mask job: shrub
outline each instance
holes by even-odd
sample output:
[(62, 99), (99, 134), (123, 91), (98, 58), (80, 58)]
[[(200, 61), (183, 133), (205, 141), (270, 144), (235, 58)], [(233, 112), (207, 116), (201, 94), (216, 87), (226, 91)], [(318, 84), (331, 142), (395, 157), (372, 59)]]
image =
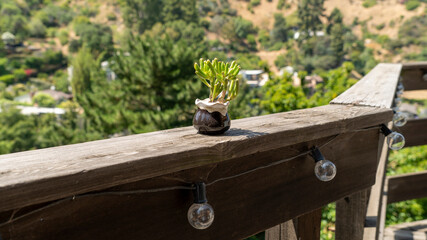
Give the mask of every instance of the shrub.
[(420, 6), (420, 4), (419, 0), (408, 0), (405, 4), (407, 10), (410, 11), (414, 10)]
[(385, 27), (385, 23), (381, 23), (383, 24), (376, 25), (375, 27), (377, 30), (381, 30)]
[(285, 0), (279, 0), (277, 5), (277, 9), (281, 10), (281, 8), (282, 10), (285, 5)]
[(36, 104), (41, 107), (55, 107), (55, 100), (49, 95), (45, 93), (37, 93), (33, 98), (33, 103)]
[(43, 64), (43, 60), (41, 58), (32, 56), (28, 56), (30, 57), (25, 58), (24, 64), (29, 68), (40, 70)]
[(362, 5), (364, 6), (362, 7), (369, 8), (377, 4), (377, 1), (375, 0), (365, 0)]
[(79, 51), (78, 50), (81, 48), (82, 44), (81, 41), (74, 39), (72, 40), (71, 41), (69, 45), (69, 50), (71, 53), (75, 53)]
[(46, 28), (43, 24), (39, 19), (33, 19), (28, 25), (28, 29), (31, 37), (40, 38), (44, 38), (46, 35)]
[(27, 77), (26, 73), (24, 69), (16, 69), (13, 71), (13, 75), (16, 81), (24, 81)]
[(66, 45), (68, 43), (69, 39), (69, 33), (67, 31), (61, 30), (63, 31), (60, 31), (58, 35), (59, 35), (58, 37), (62, 46)]
[(15, 78), (13, 74), (10, 74), (6, 75), (0, 76), (0, 82), (2, 82), (6, 84), (7, 85), (11, 84), (13, 83)]
[(250, 3), (250, 4), (252, 7), (260, 5), (260, 0), (251, 0)]
[(117, 20), (117, 16), (113, 13), (110, 13), (107, 15), (107, 19), (110, 21), (116, 21)]

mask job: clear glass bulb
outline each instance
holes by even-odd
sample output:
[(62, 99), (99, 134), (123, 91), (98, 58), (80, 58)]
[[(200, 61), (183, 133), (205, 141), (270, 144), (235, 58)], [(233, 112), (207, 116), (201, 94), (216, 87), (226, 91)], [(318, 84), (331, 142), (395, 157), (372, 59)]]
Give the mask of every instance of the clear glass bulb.
[(390, 149), (395, 150), (399, 150), (403, 148), (405, 144), (405, 139), (403, 135), (397, 132), (393, 132), (386, 136), (387, 140), (387, 144)]
[(403, 93), (403, 90), (398, 90), (396, 91), (396, 95), (398, 98), (402, 97)]
[(400, 127), (404, 126), (407, 122), (407, 114), (406, 114), (402, 112), (396, 112), (393, 117), (393, 122), (394, 126)]
[(332, 180), (335, 176), (337, 171), (336, 167), (331, 161), (327, 160), (320, 160), (322, 161), (318, 161), (315, 166), (314, 171), (317, 178), (322, 181), (328, 181)]
[(213, 222), (214, 218), (214, 211), (212, 207), (212, 206), (207, 203), (193, 203), (190, 207), (187, 214), (188, 220), (191, 225), (192, 226), (197, 229), (205, 229), (209, 227)]
[(399, 98), (395, 98), (394, 100), (395, 106), (400, 107), (402, 102), (403, 101)]
[(399, 82), (397, 86), (397, 91), (404, 91), (404, 84), (403, 86), (402, 82)]

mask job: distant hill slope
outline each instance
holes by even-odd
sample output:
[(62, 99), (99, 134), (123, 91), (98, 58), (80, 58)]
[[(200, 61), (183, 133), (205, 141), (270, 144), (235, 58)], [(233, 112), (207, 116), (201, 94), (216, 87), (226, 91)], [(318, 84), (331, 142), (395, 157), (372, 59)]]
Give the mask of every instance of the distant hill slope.
[[(425, 5), (423, 2), (417, 9), (410, 11), (407, 10), (404, 4), (397, 0), (384, 0), (378, 1), (374, 6), (367, 8), (363, 6), (363, 0), (326, 0), (324, 5), (326, 14), (329, 15), (335, 7), (341, 11), (344, 17), (344, 23), (350, 26), (356, 17), (360, 21), (368, 20), (368, 28), (370, 32), (387, 35), (392, 38), (396, 38), (400, 25), (406, 20), (414, 16), (422, 15), (425, 11)], [(297, 8), (298, 0), (287, 0), (286, 3), (290, 5), (290, 8), (286, 9), (278, 10), (277, 7), (279, 0), (273, 0), (270, 2), (266, 0), (261, 0), (260, 5), (253, 7), (253, 14), (248, 9), (249, 2), (238, 0), (229, 0), (232, 7), (237, 10), (237, 13), (244, 18), (253, 22), (256, 27), (263, 28), (272, 28), (274, 12), (280, 12), (287, 16), (293, 13)], [(360, 35), (361, 33), (360, 26), (353, 30), (356, 34)], [(382, 24), (384, 27), (380, 28)]]

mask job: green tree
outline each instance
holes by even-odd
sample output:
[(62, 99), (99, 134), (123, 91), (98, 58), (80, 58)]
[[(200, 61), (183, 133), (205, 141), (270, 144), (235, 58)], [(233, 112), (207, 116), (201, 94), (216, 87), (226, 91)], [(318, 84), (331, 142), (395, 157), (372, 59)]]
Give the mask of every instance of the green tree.
[(106, 53), (106, 58), (112, 53), (114, 44), (113, 41), (112, 31), (110, 27), (104, 25), (89, 23), (81, 23), (74, 26), (77, 35), (80, 36), (80, 41), (85, 45), (97, 56), (102, 53)]
[(144, 0), (120, 0), (121, 7), (124, 21), (127, 27), (135, 30), (140, 33), (142, 33), (151, 28), (154, 24), (158, 22), (162, 22), (162, 18), (163, 0), (156, 1)]
[(341, 24), (334, 24), (331, 30), (331, 49), (335, 58), (335, 65), (339, 65), (344, 55), (344, 48), (343, 25)]
[(169, 22), (177, 20), (182, 20), (188, 23), (193, 22), (197, 24), (199, 20), (197, 12), (196, 4), (196, 0), (163, 0), (162, 18), (163, 22)]
[(343, 17), (341, 12), (338, 8), (334, 8), (329, 17), (328, 18), (328, 24), (326, 30), (327, 33), (330, 34), (331, 34), (332, 27), (337, 24), (343, 24)]
[(325, 10), (323, 6), (324, 0), (302, 0), (299, 1), (297, 13), (300, 20), (299, 25), (300, 30), (302, 35), (302, 39), (308, 38), (311, 32), (316, 37), (316, 32), (322, 28), (322, 23), (320, 17), (324, 16), (323, 12)]
[(288, 37), (288, 30), (286, 24), (286, 20), (281, 13), (276, 13), (274, 16), (274, 23), (271, 36), (272, 36), (273, 43), (274, 42), (286, 42)]

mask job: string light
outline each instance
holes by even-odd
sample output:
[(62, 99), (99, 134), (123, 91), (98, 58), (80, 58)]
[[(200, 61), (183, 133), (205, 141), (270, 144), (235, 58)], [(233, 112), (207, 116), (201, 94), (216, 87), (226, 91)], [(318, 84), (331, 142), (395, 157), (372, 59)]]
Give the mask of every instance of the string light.
[[(211, 205), (207, 203), (206, 192), (206, 187), (214, 184), (218, 182), (227, 180), (245, 175), (259, 170), (278, 165), (291, 160), (310, 154), (316, 160), (315, 175), (322, 181), (329, 181), (335, 177), (336, 173), (336, 168), (334, 164), (324, 158), (319, 149), (329, 144), (337, 138), (341, 134), (337, 134), (325, 143), (318, 147), (302, 152), (295, 156), (267, 164), (238, 174), (217, 179), (209, 183), (198, 182), (193, 184), (190, 186), (174, 186), (151, 189), (144, 189), (125, 191), (109, 191), (76, 195), (58, 200), (17, 217), (15, 217), (17, 210), (13, 211), (12, 215), (8, 221), (0, 224), (0, 227), (3, 227), (14, 222), (62, 203), (79, 199), (90, 197), (114, 195), (112, 196), (120, 196), (136, 194), (142, 194), (178, 190), (193, 190), (194, 200), (188, 211), (187, 216), (190, 225), (197, 229), (206, 229), (213, 223), (214, 217), (214, 211)], [(367, 131), (380, 128), (378, 126), (350, 131), (351, 132), (356, 132)], [(186, 184), (190, 184), (190, 182), (182, 182)]]
[(393, 118), (393, 122), (394, 126), (400, 127), (404, 126), (407, 122), (408, 115), (406, 113), (400, 112), (395, 112)]
[(204, 182), (199, 182), (195, 184), (195, 188), (193, 191), (194, 199), (194, 203), (190, 207), (188, 211), (187, 216), (190, 225), (196, 229), (200, 229), (200, 230), (208, 228), (213, 223), (214, 217), (214, 211), (211, 205), (207, 203), (206, 192), (206, 186)]
[(336, 166), (330, 161), (324, 158), (324, 157), (320, 151), (317, 147), (313, 147), (311, 151), (311, 155), (315, 161), (315, 166), (314, 171), (317, 178), (322, 181), (329, 181), (333, 179), (335, 177), (337, 170)]
[(399, 150), (403, 148), (405, 144), (405, 139), (403, 135), (397, 132), (393, 131), (390, 130), (386, 125), (382, 124), (381, 126), (381, 130), (382, 132), (386, 137), (387, 144), (390, 149), (395, 150)]
[(401, 81), (399, 81), (397, 86), (396, 91), (399, 91), (403, 92), (404, 90), (404, 86)]
[(402, 102), (401, 98), (398, 98), (398, 97), (394, 99), (394, 104), (396, 107), (400, 107), (402, 103)]

